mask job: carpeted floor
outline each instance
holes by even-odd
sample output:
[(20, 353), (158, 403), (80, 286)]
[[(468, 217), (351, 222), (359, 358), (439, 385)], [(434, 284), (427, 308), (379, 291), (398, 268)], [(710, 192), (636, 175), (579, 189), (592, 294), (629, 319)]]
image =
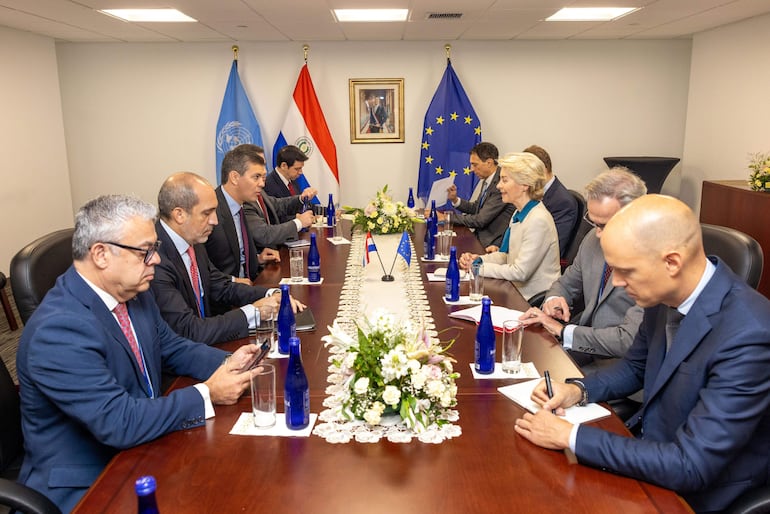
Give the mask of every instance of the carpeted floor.
[(0, 310), (0, 356), (8, 369), (15, 383), (18, 383), (16, 371), (16, 355), (18, 346), (18, 342), (23, 329), (22, 323), (17, 310), (10, 286), (10, 282), (7, 282), (5, 290), (15, 315), (17, 324), (20, 326), (16, 331), (10, 331), (8, 322), (1, 307)]

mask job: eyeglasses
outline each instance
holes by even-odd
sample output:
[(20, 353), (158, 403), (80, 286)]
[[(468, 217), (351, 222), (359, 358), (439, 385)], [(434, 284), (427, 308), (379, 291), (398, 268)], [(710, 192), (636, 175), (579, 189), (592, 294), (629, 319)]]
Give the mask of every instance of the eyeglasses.
[(588, 215), (588, 211), (586, 211), (583, 217), (583, 221), (584, 220), (590, 225), (595, 228), (599, 230), (603, 230), (605, 228), (606, 224), (607, 223), (599, 224), (601, 223), (596, 223), (589, 218)]
[(150, 265), (151, 260), (157, 252), (161, 244), (161, 240), (156, 240), (150, 247), (146, 249), (122, 244), (120, 243), (105, 241), (101, 243), (115, 246), (123, 249), (136, 251), (144, 254), (144, 258), (143, 261), (145, 265)]

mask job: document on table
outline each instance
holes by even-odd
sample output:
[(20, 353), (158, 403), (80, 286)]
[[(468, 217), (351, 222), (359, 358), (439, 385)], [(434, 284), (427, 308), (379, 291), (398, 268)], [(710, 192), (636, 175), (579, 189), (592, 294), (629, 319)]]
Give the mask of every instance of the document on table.
[[(497, 331), (502, 331), (503, 322), (507, 320), (517, 320), (524, 312), (500, 306), (491, 305), (491, 314), (493, 325)], [(452, 312), (448, 316), (460, 319), (472, 321), (478, 324), (481, 316), (481, 305)]]
[[(531, 400), (532, 392), (541, 379), (536, 379), (497, 388), (504, 395), (530, 412), (535, 413), (540, 410), (540, 406)], [(593, 421), (612, 415), (609, 410), (595, 403), (590, 403), (583, 407), (575, 405), (565, 410), (565, 419), (574, 424), (579, 424)]]

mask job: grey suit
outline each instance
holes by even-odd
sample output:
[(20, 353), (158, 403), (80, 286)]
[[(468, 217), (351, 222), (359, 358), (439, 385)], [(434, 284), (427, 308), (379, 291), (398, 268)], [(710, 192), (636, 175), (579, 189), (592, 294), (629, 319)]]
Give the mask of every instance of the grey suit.
[(572, 351), (587, 354), (581, 363), (586, 364), (594, 360), (623, 357), (634, 340), (643, 316), (643, 309), (635, 304), (622, 287), (614, 287), (609, 279), (600, 298), (599, 293), (605, 261), (596, 230), (592, 229), (583, 240), (574, 261), (548, 291), (545, 297), (562, 296), (572, 308), (581, 298), (586, 307), (576, 320), (574, 317), (570, 320), (578, 325), (573, 331)]
[(457, 216), (456, 223), (475, 229), (476, 236), (484, 247), (491, 245), (499, 246), (502, 241), (502, 237), (516, 208), (511, 204), (502, 203), (501, 194), (496, 187), (500, 178), (500, 167), (496, 171), (492, 176), (485, 195), (477, 200), (472, 202), (461, 199), (456, 209), (464, 214)]
[[(275, 198), (263, 192), (262, 197), (268, 212), (270, 224), (266, 222), (261, 209), (255, 202), (246, 202), (243, 206), (247, 226), (255, 245), (259, 251), (267, 247), (276, 248), (287, 241), (297, 239), (298, 232), (297, 225), (293, 219), (295, 214), (301, 211), (302, 203), (297, 196)], [(285, 217), (289, 217), (289, 221), (278, 222)]]

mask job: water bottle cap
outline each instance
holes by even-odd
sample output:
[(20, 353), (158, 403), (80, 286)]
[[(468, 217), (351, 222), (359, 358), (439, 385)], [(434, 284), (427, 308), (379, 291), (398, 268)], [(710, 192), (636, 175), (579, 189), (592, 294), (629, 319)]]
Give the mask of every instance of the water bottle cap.
[(311, 240), (311, 242), (316, 240), (316, 235), (314, 232), (310, 234)]
[(482, 300), (482, 306), (487, 306), (491, 305), (491, 299), (487, 296), (483, 296), (481, 302)]
[[(289, 294), (289, 284), (281, 284), (280, 287), (282, 294)], [(313, 235), (315, 234), (311, 234), (311, 236)]]
[(456, 254), (457, 248), (456, 250), (456, 246), (450, 246), (450, 254)]
[(154, 493), (156, 490), (156, 481), (154, 476), (143, 476), (136, 480), (135, 485), (135, 491), (137, 495), (144, 496)]
[(300, 344), (300, 338), (296, 336), (291, 336), (289, 339), (289, 346), (299, 346)]

